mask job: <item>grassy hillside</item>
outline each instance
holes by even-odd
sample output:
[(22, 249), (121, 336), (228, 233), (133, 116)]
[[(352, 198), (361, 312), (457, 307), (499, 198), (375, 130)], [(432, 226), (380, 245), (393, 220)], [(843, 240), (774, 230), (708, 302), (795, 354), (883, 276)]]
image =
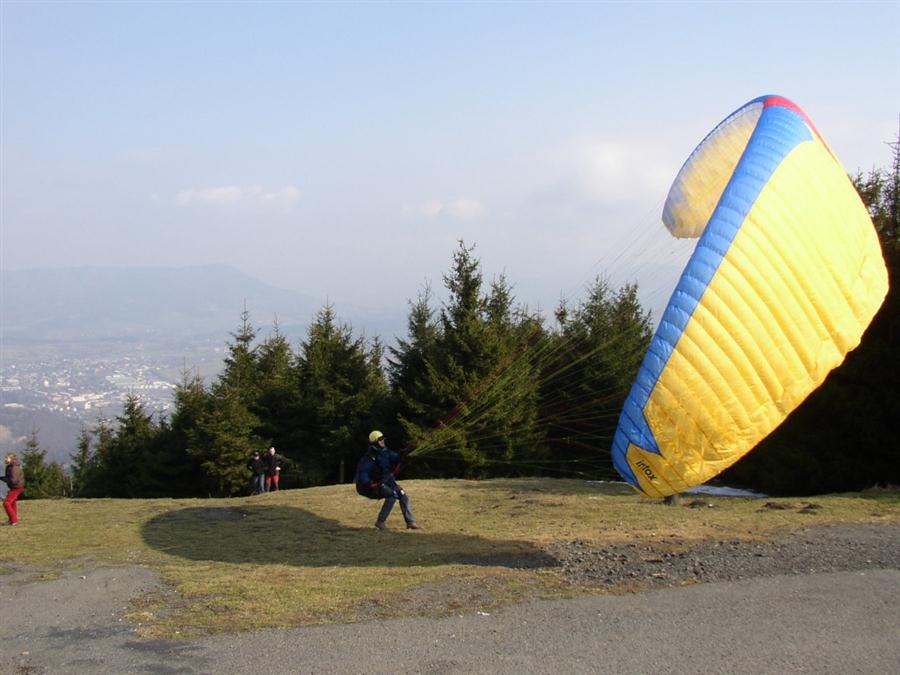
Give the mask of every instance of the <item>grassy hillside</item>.
[(37, 578), (54, 578), (66, 571), (85, 566), (139, 564), (158, 570), (170, 589), (138, 598), (132, 613), (146, 636), (188, 636), (212, 632), (484, 609), (528, 598), (568, 596), (598, 589), (574, 586), (563, 579), (545, 549), (555, 543), (582, 540), (596, 546), (666, 537), (684, 540), (766, 537), (816, 522), (900, 522), (900, 494), (894, 491), (816, 497), (816, 510), (801, 509), (801, 501), (771, 500), (786, 508), (763, 508), (763, 501), (743, 498), (703, 497), (704, 508), (671, 507), (636, 496), (625, 486), (549, 479), (404, 481), (423, 531), (406, 531), (397, 506), (388, 523), (395, 529), (382, 533), (372, 527), (380, 503), (359, 497), (349, 485), (286, 491), (255, 497), (213, 500), (41, 500), (20, 502), (21, 526), (0, 529), (0, 571), (30, 569)]

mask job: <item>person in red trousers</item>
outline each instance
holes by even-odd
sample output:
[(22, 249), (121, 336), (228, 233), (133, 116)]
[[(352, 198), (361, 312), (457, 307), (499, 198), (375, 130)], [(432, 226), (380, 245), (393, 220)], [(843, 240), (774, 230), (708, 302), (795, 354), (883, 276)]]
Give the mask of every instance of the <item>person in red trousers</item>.
[(282, 460), (281, 456), (277, 454), (274, 447), (270, 447), (267, 454), (263, 457), (263, 461), (265, 468), (265, 486), (267, 492), (278, 491), (279, 487), (280, 473), (282, 469)]
[(7, 484), (9, 489), (7, 495), (3, 501), (3, 505), (9, 519), (8, 525), (16, 525), (18, 521), (16, 502), (19, 496), (24, 491), (24, 473), (21, 465), (15, 453), (8, 453), (5, 458), (5, 475), (1, 479)]

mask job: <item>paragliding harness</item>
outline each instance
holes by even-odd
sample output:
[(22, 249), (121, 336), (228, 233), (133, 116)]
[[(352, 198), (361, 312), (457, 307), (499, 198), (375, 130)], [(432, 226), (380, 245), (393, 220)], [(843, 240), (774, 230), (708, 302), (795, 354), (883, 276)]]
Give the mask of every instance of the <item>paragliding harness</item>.
[[(370, 499), (377, 500), (383, 498), (380, 489), (381, 481), (375, 484), (369, 483), (361, 479), (361, 467), (368, 458), (375, 459), (373, 451), (367, 450), (360, 459), (357, 465), (354, 480), (357, 493), (360, 495)], [(401, 465), (399, 461), (391, 473), (396, 477), (398, 474)], [(399, 485), (397, 487), (398, 492), (403, 492)]]
[(370, 459), (375, 460), (373, 451), (367, 449), (360, 459), (356, 468), (355, 479), (356, 490), (358, 494), (370, 499), (376, 500), (381, 498), (379, 487), (380, 483), (374, 485), (361, 479), (361, 471), (363, 463)]
[(367, 458), (370, 453), (367, 451), (360, 459), (357, 465), (355, 477), (356, 492), (360, 495), (370, 499), (379, 499), (378, 488), (360, 479), (360, 471), (363, 463)]

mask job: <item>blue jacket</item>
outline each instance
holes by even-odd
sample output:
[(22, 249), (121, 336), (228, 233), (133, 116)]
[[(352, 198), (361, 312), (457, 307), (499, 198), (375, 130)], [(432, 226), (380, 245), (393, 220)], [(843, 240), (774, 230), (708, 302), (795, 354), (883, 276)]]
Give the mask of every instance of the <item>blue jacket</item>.
[(359, 463), (356, 479), (357, 484), (381, 483), (393, 487), (396, 483), (393, 472), (400, 460), (400, 456), (387, 448), (382, 448), (372, 443)]

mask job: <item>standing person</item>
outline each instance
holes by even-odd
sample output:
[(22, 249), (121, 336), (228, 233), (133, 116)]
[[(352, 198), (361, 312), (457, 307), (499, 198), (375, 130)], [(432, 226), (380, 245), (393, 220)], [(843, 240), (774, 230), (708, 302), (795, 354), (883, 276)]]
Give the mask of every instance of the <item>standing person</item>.
[(251, 471), (252, 475), (251, 480), (251, 495), (263, 494), (266, 490), (265, 482), (266, 470), (266, 463), (261, 456), (260, 451), (254, 451), (250, 460), (248, 461), (247, 466)]
[(276, 454), (275, 447), (270, 447), (267, 454), (264, 459), (265, 467), (265, 483), (266, 491), (279, 491), (279, 484), (280, 473), (282, 466), (282, 458)]
[(18, 521), (17, 509), (16, 502), (19, 496), (23, 492), (25, 484), (23, 469), (15, 453), (8, 453), (5, 458), (5, 475), (1, 478), (8, 486), (9, 490), (3, 502), (3, 505), (9, 519), (8, 525), (16, 525)]
[(396, 501), (400, 502), (401, 510), (408, 529), (420, 529), (410, 508), (409, 499), (402, 487), (396, 483), (395, 475), (399, 467), (401, 455), (386, 448), (384, 435), (376, 429), (369, 434), (369, 445), (365, 454), (358, 465), (356, 478), (357, 490), (375, 499), (385, 499), (374, 526), (381, 530), (387, 529), (386, 521)]

